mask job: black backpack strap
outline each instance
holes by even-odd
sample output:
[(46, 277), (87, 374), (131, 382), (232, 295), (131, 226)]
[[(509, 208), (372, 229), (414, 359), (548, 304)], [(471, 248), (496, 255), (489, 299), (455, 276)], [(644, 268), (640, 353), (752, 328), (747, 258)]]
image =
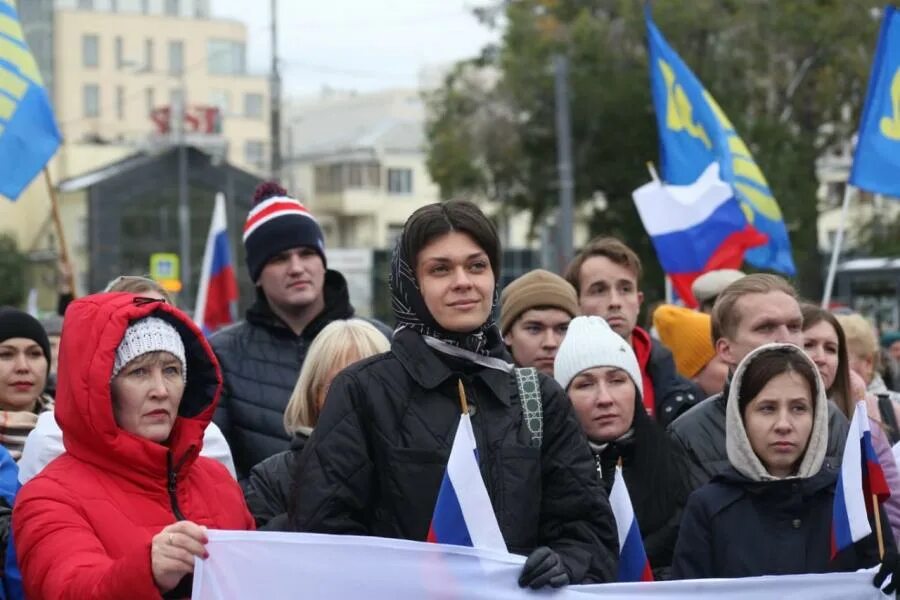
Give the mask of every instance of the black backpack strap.
[(534, 368), (516, 368), (515, 373), (519, 397), (523, 413), (523, 420), (531, 436), (531, 447), (541, 448), (543, 431), (542, 399), (538, 371)]
[(878, 406), (884, 431), (887, 436), (889, 441), (892, 446), (900, 440), (900, 430), (893, 408), (893, 403), (888, 394), (877, 394)]

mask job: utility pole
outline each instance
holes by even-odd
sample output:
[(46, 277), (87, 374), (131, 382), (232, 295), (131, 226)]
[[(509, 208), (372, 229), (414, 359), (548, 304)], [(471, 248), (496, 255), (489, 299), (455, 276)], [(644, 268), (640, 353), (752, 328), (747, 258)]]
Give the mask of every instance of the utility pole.
[(176, 117), (177, 129), (178, 195), (179, 246), (180, 264), (180, 275), (182, 283), (181, 297), (184, 299), (183, 306), (189, 306), (192, 299), (190, 295), (192, 280), (190, 243), (191, 239), (190, 226), (190, 211), (188, 177), (188, 160), (185, 129), (185, 119), (187, 104), (185, 81), (183, 71), (180, 77), (180, 90)]
[(568, 72), (568, 59), (566, 55), (559, 53), (554, 56), (556, 133), (558, 158), (559, 194), (559, 208), (557, 221), (558, 233), (558, 271), (562, 273), (573, 256), (573, 222), (574, 190), (572, 160), (572, 152)]
[(270, 83), (270, 126), (271, 148), (271, 176), (276, 181), (280, 181), (282, 173), (281, 138), (281, 81), (278, 62), (277, 25), (277, 0), (270, 0), (271, 24), (271, 41), (272, 45)]

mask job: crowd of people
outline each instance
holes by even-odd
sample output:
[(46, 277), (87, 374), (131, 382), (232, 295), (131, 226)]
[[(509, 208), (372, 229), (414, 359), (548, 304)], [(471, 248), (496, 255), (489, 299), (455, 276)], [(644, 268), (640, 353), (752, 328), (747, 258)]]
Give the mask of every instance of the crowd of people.
[[(653, 310), (647, 328), (640, 327), (642, 264), (623, 240), (602, 236), (584, 246), (563, 274), (532, 270), (500, 290), (501, 245), (493, 223), (472, 203), (457, 200), (424, 206), (410, 216), (394, 249), (389, 280), (395, 326), (356, 316), (343, 275), (328, 268), (323, 233), (311, 212), (274, 183), (259, 187), (242, 233), (247, 266), (257, 294), (244, 319), (208, 338), (154, 281), (136, 276), (118, 277), (102, 293), (60, 300), (61, 317), (43, 323), (16, 308), (0, 308), (0, 536), (4, 598), (189, 598), (195, 558), (207, 558), (207, 528), (368, 535), (425, 541), (465, 398), (478, 450), (476, 460), (508, 551), (526, 556), (518, 585), (536, 588), (616, 581), (620, 540), (608, 497), (619, 468), (627, 487), (655, 580), (852, 571), (881, 565), (873, 584), (900, 578), (900, 473), (891, 448), (900, 440), (900, 332), (880, 336), (862, 315), (833, 313), (801, 300), (790, 282), (776, 275), (714, 270), (694, 281), (698, 310), (667, 304)], [(868, 410), (873, 443), (892, 493), (882, 510), (885, 553), (871, 536), (832, 556), (830, 535), (832, 503), (849, 422), (860, 400)]]

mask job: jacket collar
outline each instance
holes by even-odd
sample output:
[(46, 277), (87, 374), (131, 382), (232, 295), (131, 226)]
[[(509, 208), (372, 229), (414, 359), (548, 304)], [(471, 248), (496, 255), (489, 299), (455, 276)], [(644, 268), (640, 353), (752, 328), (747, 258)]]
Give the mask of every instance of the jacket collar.
[(401, 329), (394, 334), (391, 347), (393, 353), (407, 372), (417, 384), (426, 389), (433, 390), (451, 378), (477, 378), (487, 385), (495, 397), (505, 404), (511, 404), (509, 373), (475, 364), (458, 358), (440, 354), (427, 345), (421, 335), (409, 329)]
[(335, 320), (352, 318), (355, 312), (350, 300), (346, 280), (340, 272), (332, 270), (326, 270), (323, 289), (324, 299), (324, 309), (304, 329), (299, 336), (295, 335), (288, 325), (273, 311), (265, 295), (260, 287), (256, 288), (256, 301), (246, 311), (246, 319), (249, 323), (266, 329), (279, 335), (297, 338), (302, 338), (310, 341), (329, 323)]

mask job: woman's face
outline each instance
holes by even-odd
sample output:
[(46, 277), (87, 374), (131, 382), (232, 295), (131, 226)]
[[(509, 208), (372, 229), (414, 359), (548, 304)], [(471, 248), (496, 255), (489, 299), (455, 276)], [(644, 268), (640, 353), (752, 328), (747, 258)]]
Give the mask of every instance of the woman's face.
[(568, 394), (581, 424), (583, 431), (590, 440), (597, 443), (609, 442), (617, 439), (626, 433), (631, 427), (634, 416), (636, 393), (635, 384), (624, 370), (612, 367), (594, 367), (581, 372), (573, 378), (568, 389)]
[(494, 275), (488, 256), (467, 233), (450, 232), (433, 240), (420, 251), (417, 258), (416, 275), (425, 304), (432, 316), (442, 328), (455, 333), (468, 333), (476, 330), (486, 322), (491, 312), (495, 283)]
[(185, 386), (181, 362), (169, 352), (155, 352), (138, 357), (127, 364), (110, 383), (113, 402), (113, 412), (116, 423), (122, 429), (143, 438), (159, 443), (166, 442), (175, 423)]
[(0, 409), (10, 411), (25, 411), (34, 409), (37, 398), (43, 391), (46, 383), (48, 364), (42, 349), (35, 341), (28, 338), (11, 338), (0, 342)]
[(828, 322), (823, 320), (810, 327), (803, 332), (804, 349), (806, 353), (814, 362), (822, 378), (825, 389), (830, 389), (836, 377), (839, 361), (838, 351), (839, 347), (839, 340), (835, 328)]
[(772, 476), (783, 478), (794, 473), (808, 445), (813, 422), (813, 392), (805, 378), (796, 372), (788, 371), (773, 377), (760, 392), (744, 409), (744, 424), (752, 449)]

